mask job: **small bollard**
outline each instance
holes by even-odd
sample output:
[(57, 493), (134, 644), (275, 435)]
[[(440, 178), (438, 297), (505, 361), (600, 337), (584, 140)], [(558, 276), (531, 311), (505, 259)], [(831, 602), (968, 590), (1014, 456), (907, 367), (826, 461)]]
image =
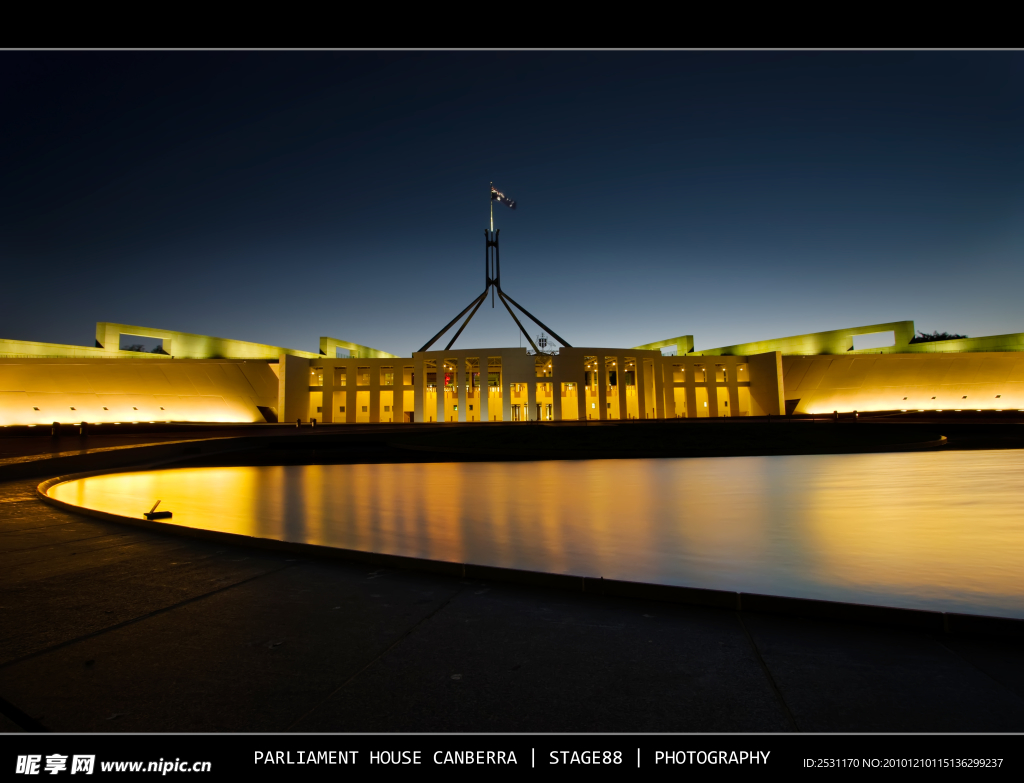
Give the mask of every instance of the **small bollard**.
[(297, 419), (296, 423), (296, 427), (299, 428), (301, 425), (301, 419)]
[(838, 422), (839, 418), (838, 411), (834, 411), (834, 421), (837, 422)]
[(857, 411), (855, 409), (853, 412), (855, 420), (859, 417), (859, 415)]
[(60, 435), (60, 422), (53, 422), (52, 424), (51, 435), (55, 437)]
[(316, 423), (316, 419), (315, 418), (311, 418), (310, 421), (310, 425), (311, 427), (315, 427)]
[(83, 421), (80, 423), (79, 430), (79, 435), (83, 437), (87, 436), (87, 423)]

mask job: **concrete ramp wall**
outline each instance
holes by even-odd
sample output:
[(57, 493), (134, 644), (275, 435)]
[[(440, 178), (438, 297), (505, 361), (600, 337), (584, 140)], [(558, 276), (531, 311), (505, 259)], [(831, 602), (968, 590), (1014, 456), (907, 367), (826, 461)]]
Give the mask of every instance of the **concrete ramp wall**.
[(786, 401), (799, 400), (794, 413), (829, 413), (833, 411), (926, 410), (1024, 410), (1024, 355), (1017, 353), (962, 353), (958, 354), (879, 354), (848, 357), (828, 356), (782, 356)]
[(137, 360), (72, 360), (18, 359), (0, 360), (0, 425), (93, 422), (173, 421), (178, 422), (262, 422), (266, 420), (259, 406), (276, 411), (278, 403), (278, 378), (267, 362), (225, 361), (180, 361), (150, 358)]

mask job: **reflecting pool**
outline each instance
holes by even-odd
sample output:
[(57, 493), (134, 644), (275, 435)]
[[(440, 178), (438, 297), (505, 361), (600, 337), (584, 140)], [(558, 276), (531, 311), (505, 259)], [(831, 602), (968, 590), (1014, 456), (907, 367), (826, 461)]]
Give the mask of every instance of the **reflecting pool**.
[(158, 499), (176, 524), (269, 538), (451, 561), (658, 583), (1024, 618), (1024, 450), (984, 451), (717, 458), (294, 466), (175, 469), (87, 477), (51, 487), (50, 496), (82, 506), (139, 518)]

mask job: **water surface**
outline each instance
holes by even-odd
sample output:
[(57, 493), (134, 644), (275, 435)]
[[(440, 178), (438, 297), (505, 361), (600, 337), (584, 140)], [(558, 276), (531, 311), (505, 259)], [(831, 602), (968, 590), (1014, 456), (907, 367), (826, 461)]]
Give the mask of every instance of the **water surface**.
[(292, 541), (444, 560), (648, 582), (1024, 618), (1024, 450), (715, 458), (294, 466), (173, 469), (90, 477), (57, 485), (49, 494), (70, 504), (139, 517), (159, 498), (179, 525)]

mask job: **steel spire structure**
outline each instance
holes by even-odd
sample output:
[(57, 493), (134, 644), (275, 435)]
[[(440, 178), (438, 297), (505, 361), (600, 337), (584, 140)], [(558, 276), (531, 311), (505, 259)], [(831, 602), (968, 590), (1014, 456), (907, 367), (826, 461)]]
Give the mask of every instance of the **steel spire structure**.
[(485, 229), (485, 286), (484, 291), (421, 348), (420, 352), (426, 351), (464, 316), (469, 313), (444, 349), (450, 349), (486, 299), (488, 292), (491, 293), (493, 308), (495, 296), (500, 299), (514, 321), (536, 353), (542, 353), (513, 310), (513, 306), (554, 338), (564, 347), (572, 346), (508, 295), (501, 287), (499, 241), (500, 229), (494, 230), (493, 204), (496, 200), (515, 210), (517, 204), (495, 188), (491, 182), (490, 193), (490, 230)]

